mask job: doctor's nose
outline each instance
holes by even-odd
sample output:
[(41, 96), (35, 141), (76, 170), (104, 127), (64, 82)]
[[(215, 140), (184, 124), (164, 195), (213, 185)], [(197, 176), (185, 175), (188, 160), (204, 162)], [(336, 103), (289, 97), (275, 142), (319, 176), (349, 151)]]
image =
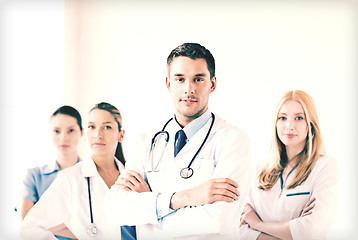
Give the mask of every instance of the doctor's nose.
[(286, 126), (286, 130), (290, 130), (291, 131), (295, 129), (295, 125), (293, 121), (287, 121)]
[(61, 131), (59, 138), (60, 136), (60, 140), (65, 140), (66, 139), (68, 135), (65, 131)]
[(94, 137), (99, 138), (99, 139), (103, 138), (103, 134), (101, 129), (97, 129), (95, 132)]
[(185, 84), (185, 90), (184, 88), (185, 94), (190, 95), (194, 93), (195, 92), (194, 88), (194, 84), (189, 80), (187, 80)]

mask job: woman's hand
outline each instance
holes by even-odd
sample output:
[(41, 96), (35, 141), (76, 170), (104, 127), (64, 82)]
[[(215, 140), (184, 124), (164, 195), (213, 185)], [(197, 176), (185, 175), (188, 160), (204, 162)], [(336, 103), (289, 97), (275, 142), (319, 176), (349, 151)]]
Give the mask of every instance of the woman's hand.
[(49, 229), (48, 230), (52, 232), (55, 235), (64, 237), (69, 238), (77, 239), (77, 237), (69, 230), (65, 224), (60, 224), (60, 225), (53, 227)]
[(257, 239), (258, 240), (278, 240), (280, 239), (275, 237), (261, 232), (258, 236)]
[(243, 212), (241, 216), (240, 223), (240, 227), (245, 221), (250, 227), (251, 228), (255, 230), (258, 230), (257, 227), (260, 223), (262, 223), (261, 219), (259, 217), (254, 210), (250, 204), (246, 204)]
[(141, 193), (142, 192), (150, 192), (151, 190), (149, 186), (138, 172), (131, 170), (127, 170), (122, 174), (121, 174), (115, 183), (118, 186), (122, 189), (128, 191), (133, 191)]
[(307, 202), (300, 216), (300, 217), (304, 217), (313, 213), (312, 212), (311, 210), (315, 207), (314, 201), (317, 200), (313, 197), (312, 199)]

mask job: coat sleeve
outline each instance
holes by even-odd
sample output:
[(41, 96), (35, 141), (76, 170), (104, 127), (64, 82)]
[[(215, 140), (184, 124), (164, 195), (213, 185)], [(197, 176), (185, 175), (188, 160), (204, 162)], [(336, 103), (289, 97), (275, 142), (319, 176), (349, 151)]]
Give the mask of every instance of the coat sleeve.
[[(254, 230), (246, 223), (243, 223), (239, 230), (239, 238), (237, 239), (250, 240), (256, 240), (259, 235), (261, 232)], [(255, 210), (255, 207), (253, 199), (253, 192), (256, 187), (257, 189), (257, 177), (259, 173), (259, 167), (256, 167), (256, 168), (252, 170), (252, 176), (253, 176), (250, 187), (248, 196), (247, 203), (251, 204)]]
[(70, 192), (69, 190), (70, 184), (67, 178), (60, 173), (51, 185), (42, 196), (38, 202), (32, 207), (26, 216), (21, 226), (20, 231), (20, 236), (22, 239), (26, 239), (30, 240), (35, 239), (43, 240), (52, 239), (56, 239), (54, 235), (47, 229), (56, 226), (65, 222), (68, 217), (67, 209), (69, 209), (68, 205)]
[(162, 230), (171, 235), (167, 237), (176, 237), (192, 235), (198, 235), (214, 233), (227, 234), (237, 232), (241, 213), (243, 209), (249, 189), (250, 161), (250, 153), (249, 140), (246, 134), (234, 128), (230, 128), (217, 135), (215, 141), (219, 144), (215, 149), (215, 156), (217, 163), (213, 174), (213, 178), (220, 178), (225, 177), (230, 178), (238, 182), (240, 194), (239, 200), (232, 203), (221, 202), (217, 202), (196, 207), (186, 207), (178, 210), (158, 220), (156, 210), (156, 201), (158, 193), (138, 193), (125, 191), (121, 191), (112, 187), (107, 195), (105, 203), (109, 217), (121, 225), (156, 224), (160, 222)]
[(314, 207), (311, 214), (301, 218), (297, 218), (290, 221), (289, 224), (290, 229), (293, 239), (325, 239), (328, 232), (335, 220), (337, 212), (337, 188), (339, 176), (339, 167), (337, 161), (331, 157), (327, 156), (318, 160), (316, 164), (319, 169), (314, 181), (312, 192), (313, 192), (312, 197), (316, 198)]
[(36, 190), (35, 175), (39, 170), (38, 168), (33, 168), (35, 169), (27, 169), (27, 170), (22, 182), (22, 186), (20, 194), (20, 200), (30, 200), (34, 202), (35, 203), (37, 202), (39, 197), (38, 194)]
[[(156, 205), (157, 197), (159, 193), (153, 192), (138, 193), (133, 191), (122, 191), (114, 184), (107, 193), (104, 200), (104, 210), (107, 217), (111, 222), (119, 227), (123, 225), (131, 225), (129, 226), (145, 224), (157, 224), (158, 222), (156, 210)], [(127, 161), (123, 173), (128, 169), (136, 171), (142, 175), (147, 182), (144, 166), (149, 149), (145, 147), (149, 145), (147, 141), (148, 137), (146, 134), (141, 134), (133, 145), (132, 150), (127, 158)], [(141, 147), (141, 151), (137, 149)]]

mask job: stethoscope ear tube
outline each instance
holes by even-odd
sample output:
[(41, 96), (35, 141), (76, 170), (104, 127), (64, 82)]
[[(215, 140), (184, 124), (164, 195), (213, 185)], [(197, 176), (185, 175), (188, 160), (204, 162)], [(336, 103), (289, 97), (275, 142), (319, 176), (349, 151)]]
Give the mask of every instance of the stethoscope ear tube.
[[(194, 171), (191, 167), (192, 164), (206, 142), (209, 136), (215, 121), (215, 116), (212, 112), (211, 115), (212, 117), (212, 121), (208, 131), (201, 145), (193, 157), (188, 166), (184, 168), (180, 171), (180, 175), (183, 179), (187, 179), (191, 177), (194, 173)], [(173, 118), (172, 118), (167, 121), (162, 130), (156, 133), (153, 137), (151, 142), (151, 146), (150, 150), (152, 165), (152, 173), (154, 170), (154, 173), (157, 166), (158, 166), (162, 156), (160, 158), (155, 168), (154, 167), (153, 161), (154, 163), (153, 157), (153, 153), (155, 145), (155, 141), (158, 135), (163, 134), (167, 135), (165, 136), (166, 144), (169, 142), (169, 134), (165, 129), (166, 127)]]
[(161, 134), (165, 134), (166, 135), (165, 138), (166, 142), (169, 142), (169, 133), (166, 131), (162, 130), (162, 131), (157, 132), (152, 139), (151, 147), (153, 145), (157, 136)]

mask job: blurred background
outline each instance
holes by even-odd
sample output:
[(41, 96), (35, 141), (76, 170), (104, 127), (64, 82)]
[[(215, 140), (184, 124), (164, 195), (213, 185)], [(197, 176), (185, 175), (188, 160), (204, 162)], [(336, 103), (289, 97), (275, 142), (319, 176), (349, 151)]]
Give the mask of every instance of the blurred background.
[[(78, 109), (86, 122), (87, 111), (97, 102), (106, 101), (118, 107), (123, 116), (125, 130), (124, 153), (129, 150), (137, 134), (155, 126), (162, 126), (173, 113), (171, 100), (165, 85), (166, 69), (166, 59), (171, 50), (184, 42), (197, 42), (208, 48), (215, 57), (217, 66), (217, 87), (210, 99), (210, 109), (231, 123), (248, 133), (251, 141), (253, 166), (264, 158), (268, 150), (272, 127), (272, 116), (279, 97), (288, 90), (301, 89), (309, 93), (315, 99), (327, 153), (340, 161), (339, 214), (335, 225), (329, 234), (329, 239), (358, 239), (353, 229), (356, 225), (357, 179), (355, 172), (357, 165), (357, 108), (358, 10), (356, 1), (337, 0), (289, 1), (228, 1), (173, 1), (55, 0), (51, 1), (35, 0), (0, 0), (0, 131), (1, 137), (0, 160), (0, 171), (2, 195), (0, 209), (0, 239), (17, 239), (20, 220), (14, 211), (23, 174), (27, 168), (46, 164), (54, 160), (54, 155), (48, 129), (50, 115), (61, 105), (68, 104)], [(81, 147), (81, 156), (85, 156), (87, 151), (84, 138)]]

